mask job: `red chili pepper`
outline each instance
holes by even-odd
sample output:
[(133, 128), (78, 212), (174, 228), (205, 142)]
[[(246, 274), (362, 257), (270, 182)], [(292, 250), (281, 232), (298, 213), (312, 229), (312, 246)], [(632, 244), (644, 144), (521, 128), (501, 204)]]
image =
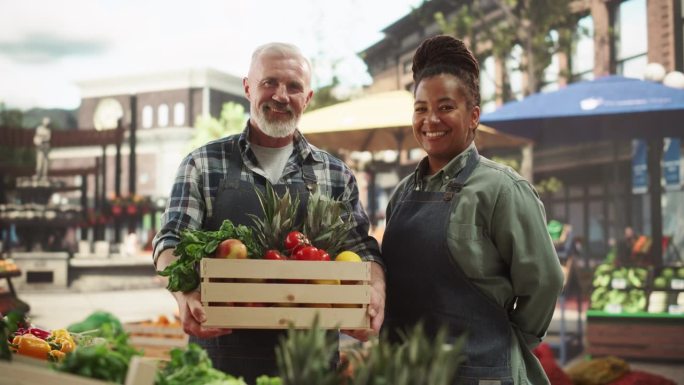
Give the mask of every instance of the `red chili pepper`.
[(32, 334), (37, 337), (44, 340), (48, 338), (50, 336), (50, 332), (39, 328), (18, 328), (14, 335), (19, 335)]

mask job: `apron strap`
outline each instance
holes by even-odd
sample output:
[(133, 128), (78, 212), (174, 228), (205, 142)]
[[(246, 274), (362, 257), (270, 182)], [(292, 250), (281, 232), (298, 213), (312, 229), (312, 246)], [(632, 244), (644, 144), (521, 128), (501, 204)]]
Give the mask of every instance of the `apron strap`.
[(241, 175), (242, 167), (243, 163), (237, 139), (230, 144), (229, 153), (227, 157), (229, 164), (225, 166), (227, 170), (226, 177), (223, 183), (224, 188), (238, 189), (239, 184), (241, 179)]
[(470, 176), (478, 164), (480, 156), (476, 148), (473, 148), (469, 155), (464, 168), (457, 176), (449, 181), (446, 187), (446, 191), (444, 195), (444, 201), (450, 201), (454, 195), (460, 192), (465, 185), (467, 180)]

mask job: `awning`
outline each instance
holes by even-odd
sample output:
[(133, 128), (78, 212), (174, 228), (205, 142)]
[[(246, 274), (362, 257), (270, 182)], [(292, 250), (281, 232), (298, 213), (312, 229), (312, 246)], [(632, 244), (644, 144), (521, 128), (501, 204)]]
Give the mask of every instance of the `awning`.
[[(361, 98), (312, 111), (304, 114), (299, 125), (299, 129), (311, 143), (319, 147), (360, 151), (372, 151), (420, 148), (413, 135), (411, 126), (414, 100), (410, 92), (401, 90), (368, 95)], [(479, 149), (520, 147), (532, 143), (529, 139), (502, 133), (490, 127), (479, 125), (476, 143)]]

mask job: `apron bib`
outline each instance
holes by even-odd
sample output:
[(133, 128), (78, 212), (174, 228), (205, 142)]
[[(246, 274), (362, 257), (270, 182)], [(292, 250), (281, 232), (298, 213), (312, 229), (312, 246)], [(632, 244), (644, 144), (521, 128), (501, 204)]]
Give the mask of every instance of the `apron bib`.
[(386, 317), (383, 328), (388, 329), (390, 338), (395, 342), (399, 341), (398, 331), (409, 329), (422, 320), (428, 335), (434, 336), (440, 327), (447, 326), (452, 338), (467, 334), (464, 350), (467, 359), (459, 368), (454, 384), (465, 385), (512, 385), (510, 362), (511, 331), (507, 312), (470, 282), (455, 260), (478, 257), (469, 255), (452, 256), (447, 243), (447, 234), (451, 214), (460, 201), (460, 193), (468, 178), (479, 163), (479, 153), (474, 149), (469, 156), (464, 169), (448, 183), (446, 192), (416, 191), (414, 181), (410, 180), (402, 194), (386, 228), (383, 241), (382, 253), (387, 271), (387, 294)]

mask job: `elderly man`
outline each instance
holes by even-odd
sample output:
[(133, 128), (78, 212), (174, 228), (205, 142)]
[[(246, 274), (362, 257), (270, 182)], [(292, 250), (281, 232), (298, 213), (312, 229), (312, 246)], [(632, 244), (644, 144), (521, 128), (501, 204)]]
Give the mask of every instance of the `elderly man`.
[[(380, 264), (378, 243), (368, 233), (369, 225), (367, 216), (360, 204), (356, 180), (351, 170), (341, 161), (309, 144), (297, 129), (299, 119), (312, 98), (310, 63), (294, 45), (281, 43), (270, 43), (257, 48), (253, 54), (248, 75), (243, 81), (244, 92), (250, 103), (251, 115), (244, 132), (208, 143), (188, 155), (180, 165), (160, 232), (155, 236), (154, 251), (156, 269), (162, 270), (174, 260), (173, 248), (178, 242), (180, 231), (187, 228), (217, 229), (225, 218), (236, 224), (252, 225), (247, 214), (262, 215), (254, 186), (264, 187), (267, 181), (277, 187), (286, 187), (290, 193), (305, 196), (314, 188), (329, 196), (342, 198), (351, 204), (348, 214), (355, 225), (346, 242), (347, 247), (372, 262), (372, 296), (369, 311), (374, 331), (380, 330), (384, 315), (384, 273)], [(258, 330), (228, 330), (202, 327), (205, 315), (201, 305), (199, 292), (182, 293), (174, 292), (184, 329), (191, 337), (191, 341), (198, 343), (206, 349), (216, 367), (230, 374), (243, 377), (250, 383), (260, 374), (274, 374), (276, 370), (274, 349), (282, 332)], [(299, 218), (305, 209), (303, 200), (298, 209)], [(364, 334), (354, 334), (358, 338), (365, 338)]]

